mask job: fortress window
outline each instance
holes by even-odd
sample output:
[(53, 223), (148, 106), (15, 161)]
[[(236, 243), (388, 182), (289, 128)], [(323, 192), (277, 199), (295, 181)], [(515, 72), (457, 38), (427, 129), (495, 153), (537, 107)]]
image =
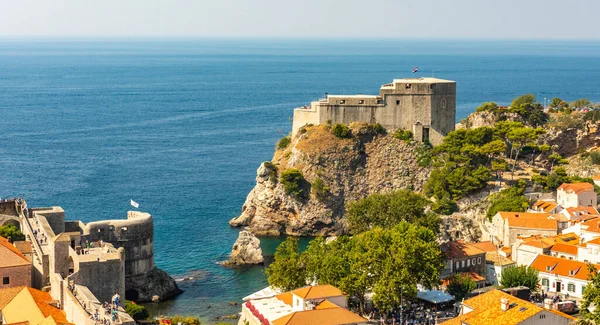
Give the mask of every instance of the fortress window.
[(359, 100), (359, 104), (364, 104), (364, 100)]
[(340, 104), (345, 104), (346, 102), (346, 100), (340, 100)]
[(377, 104), (383, 104), (383, 100), (381, 99), (377, 99)]
[(411, 89), (411, 84), (405, 84), (405, 89)]
[(434, 87), (435, 85), (434, 84), (430, 84), (429, 87), (430, 90), (432, 90), (436, 87)]
[(10, 284), (10, 280), (9, 277), (3, 277), (3, 285), (7, 285)]
[(400, 100), (396, 100), (396, 105), (400, 105)]
[(441, 104), (442, 108), (442, 109), (446, 109), (446, 100), (444, 100), (446, 99), (442, 100)]

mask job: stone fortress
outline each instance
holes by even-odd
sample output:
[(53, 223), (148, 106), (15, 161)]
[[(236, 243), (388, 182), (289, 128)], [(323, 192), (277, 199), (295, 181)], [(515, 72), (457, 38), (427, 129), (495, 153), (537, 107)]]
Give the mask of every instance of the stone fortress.
[(295, 136), (300, 128), (308, 124), (316, 125), (330, 122), (334, 124), (349, 124), (353, 122), (379, 123), (388, 130), (403, 129), (412, 131), (414, 139), (420, 142), (429, 142), (434, 145), (440, 144), (445, 136), (455, 129), (456, 109), (456, 81), (433, 78), (406, 78), (404, 79), (394, 79), (392, 83), (381, 86), (379, 95), (329, 95), (325, 98), (311, 103), (309, 106), (294, 109), (292, 135)]
[[(0, 202), (0, 225), (13, 224), (19, 227), (31, 244), (32, 273), (31, 286), (50, 292), (52, 297), (58, 301), (67, 314), (68, 319), (81, 319), (81, 324), (88, 323), (91, 312), (103, 302), (108, 301), (118, 292), (122, 300), (147, 301), (169, 299), (181, 292), (172, 278), (165, 272), (155, 267), (153, 248), (153, 220), (151, 214), (135, 211), (128, 211), (126, 220), (111, 220), (92, 222), (85, 224), (80, 221), (65, 221), (65, 211), (58, 206), (43, 208), (28, 208), (25, 201)], [(124, 325), (132, 321), (124, 311), (118, 315)]]

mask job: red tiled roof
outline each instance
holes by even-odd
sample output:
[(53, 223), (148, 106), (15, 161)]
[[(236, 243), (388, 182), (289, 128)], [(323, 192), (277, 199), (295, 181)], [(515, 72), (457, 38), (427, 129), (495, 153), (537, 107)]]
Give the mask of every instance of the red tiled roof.
[(457, 240), (451, 241), (442, 244), (442, 250), (447, 258), (451, 259), (455, 258), (459, 258), (477, 255), (486, 253), (485, 251), (469, 243), (467, 243), (461, 240)]
[(470, 244), (486, 252), (497, 252), (497, 249), (491, 241), (483, 241), (485, 242), (472, 243)]
[(573, 193), (577, 194), (588, 191), (593, 191), (595, 186), (591, 184), (586, 182), (582, 182), (580, 183), (563, 183), (560, 187), (559, 185), (558, 190), (560, 190), (564, 191), (568, 193)]
[(578, 251), (577, 246), (573, 245), (566, 244), (560, 243), (556, 243), (551, 249), (551, 251), (555, 252), (559, 252), (573, 255), (577, 255)]
[[(542, 273), (556, 274), (561, 276), (579, 279), (580, 280), (587, 280), (588, 275), (588, 271), (586, 263), (578, 261), (565, 259), (546, 255), (538, 255), (531, 264), (530, 266)], [(593, 264), (596, 269), (600, 270), (600, 265)], [(550, 270), (546, 269), (550, 266)]]

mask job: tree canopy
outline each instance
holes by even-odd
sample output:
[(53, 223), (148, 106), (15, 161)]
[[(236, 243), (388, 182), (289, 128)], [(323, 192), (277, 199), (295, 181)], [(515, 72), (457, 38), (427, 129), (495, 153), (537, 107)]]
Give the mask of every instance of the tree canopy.
[(11, 224), (6, 224), (8, 225), (0, 226), (0, 236), (4, 237), (8, 239), (9, 238), (13, 241), (20, 241), (25, 240), (25, 236), (16, 226)]
[[(597, 307), (600, 306), (600, 274), (594, 265), (589, 264), (587, 265), (588, 271), (588, 282), (583, 293), (583, 301), (581, 305), (581, 309), (582, 319), (590, 323), (595, 324), (600, 324), (600, 308)], [(589, 308), (592, 306), (595, 306), (594, 310), (590, 312)]]
[(503, 270), (501, 275), (500, 284), (503, 288), (508, 288), (520, 286), (524, 286), (529, 288), (530, 292), (534, 292), (538, 291), (539, 276), (539, 272), (538, 270), (524, 266), (516, 266), (507, 268)]
[(529, 206), (529, 200), (524, 195), (526, 185), (525, 181), (521, 180), (516, 185), (500, 192), (492, 195), (489, 199), (491, 202), (486, 215), (490, 220), (498, 211), (515, 212), (525, 212)]
[(387, 311), (399, 306), (401, 296), (411, 299), (417, 292), (417, 283), (429, 288), (439, 283), (438, 272), (443, 266), (442, 254), (436, 240), (434, 232), (427, 228), (402, 221), (391, 229), (375, 228), (351, 237), (341, 236), (327, 245), (323, 238), (314, 239), (302, 254), (298, 254), (297, 240), (289, 239), (282, 243), (275, 254), (275, 260), (267, 269), (269, 283), (275, 287), (290, 290), (315, 281), (320, 284), (332, 284), (359, 300), (362, 313), (364, 309), (365, 293), (374, 292), (373, 303), (382, 310)]
[(468, 296), (468, 294), (476, 288), (476, 283), (472, 280), (468, 274), (462, 273), (464, 274), (454, 274), (450, 279), (447, 288), (448, 293), (454, 296), (457, 301), (460, 301)]
[(428, 227), (436, 233), (439, 225), (437, 217), (433, 216), (427, 216), (425, 213), (425, 207), (429, 202), (420, 195), (408, 190), (401, 190), (390, 193), (384, 194), (372, 194), (362, 199), (348, 204), (345, 215), (348, 222), (351, 233), (356, 234), (369, 230), (376, 227), (389, 228), (393, 227), (402, 221), (419, 224)]

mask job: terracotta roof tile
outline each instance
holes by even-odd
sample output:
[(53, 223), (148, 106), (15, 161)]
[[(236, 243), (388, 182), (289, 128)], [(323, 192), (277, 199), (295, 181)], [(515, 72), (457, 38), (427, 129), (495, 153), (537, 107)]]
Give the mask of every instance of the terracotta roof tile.
[(447, 258), (453, 259), (454, 258), (460, 258), (464, 257), (477, 255), (486, 253), (485, 251), (469, 243), (467, 243), (461, 240), (451, 241), (447, 242), (442, 245), (442, 250)]
[(325, 309), (334, 308), (338, 308), (341, 307), (333, 303), (328, 300), (323, 300), (322, 302), (315, 307), (315, 309)]
[(25, 287), (21, 286), (17, 286), (19, 287), (12, 287), (8, 288), (0, 289), (0, 312), (21, 290)]
[(483, 241), (485, 242), (471, 243), (471, 245), (482, 250), (486, 252), (497, 252), (497, 249), (491, 241)]
[(11, 243), (4, 237), (0, 237), (0, 267), (8, 267), (24, 265), (29, 265), (31, 264), (23, 254)]
[(563, 183), (560, 187), (559, 185), (558, 190), (560, 190), (564, 191), (568, 193), (573, 193), (577, 194), (588, 191), (593, 191), (595, 186), (591, 184), (586, 182), (582, 182), (580, 183)]
[(540, 210), (544, 211), (549, 213), (557, 207), (559, 205), (555, 202), (551, 201), (547, 201), (539, 200), (532, 205), (532, 208), (534, 208), (539, 211)]
[(316, 299), (340, 296), (344, 295), (342, 291), (335, 287), (331, 285), (317, 285), (313, 286), (309, 286), (290, 291), (294, 294), (304, 299)]
[(274, 296), (278, 299), (286, 304), (290, 306), (293, 306), (293, 297), (291, 292), (288, 292)]
[(274, 325), (336, 325), (360, 323), (367, 323), (366, 319), (344, 308), (338, 307), (337, 308), (317, 309), (295, 312), (275, 320), (271, 323)]
[[(463, 304), (473, 309), (472, 311), (457, 317), (441, 324), (452, 325), (465, 323), (471, 325), (481, 325), (498, 324), (509, 325), (518, 324), (526, 320), (544, 310), (549, 311), (532, 303), (515, 297), (511, 295), (495, 289), (464, 301)], [(508, 299), (510, 308), (504, 312), (501, 308), (501, 301), (502, 297)], [(568, 319), (574, 320), (575, 318), (559, 312), (554, 313)]]
[[(568, 277), (586, 281), (588, 276), (588, 271), (586, 263), (578, 261), (565, 259), (546, 255), (538, 255), (533, 261), (530, 266), (542, 273), (556, 274), (564, 277)], [(593, 264), (599, 271), (600, 269), (600, 265)], [(551, 270), (547, 270), (549, 266)]]
[(559, 252), (573, 255), (577, 255), (578, 254), (578, 250), (577, 246), (561, 243), (556, 243), (551, 249), (551, 251), (555, 252)]
[(556, 219), (550, 218), (550, 214), (546, 213), (517, 212), (516, 212), (498, 212), (502, 218), (508, 222), (509, 227), (525, 228), (534, 229), (558, 229), (558, 222)]

